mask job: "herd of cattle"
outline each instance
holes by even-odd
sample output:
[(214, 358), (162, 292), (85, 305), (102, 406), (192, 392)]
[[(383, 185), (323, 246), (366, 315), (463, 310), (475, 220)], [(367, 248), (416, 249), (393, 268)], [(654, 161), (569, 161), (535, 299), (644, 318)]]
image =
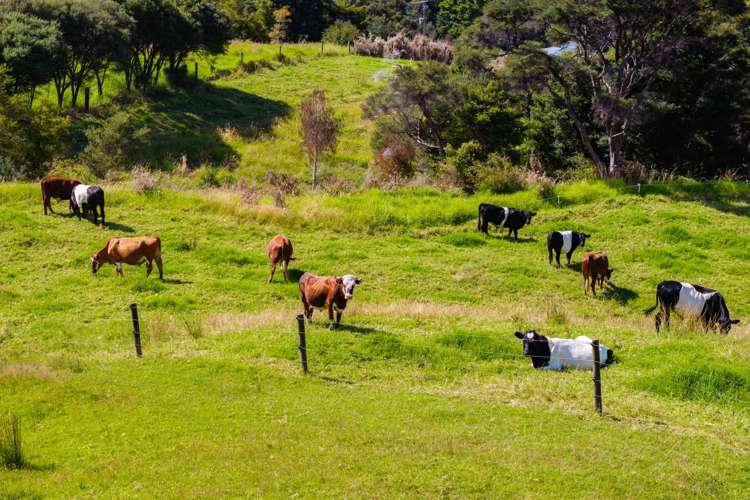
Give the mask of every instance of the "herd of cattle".
[[(717, 328), (726, 335), (739, 320), (731, 318), (723, 296), (715, 290), (692, 284), (673, 281), (663, 281), (656, 288), (656, 306), (646, 310), (647, 315), (661, 307), (655, 318), (655, 327), (658, 334), (663, 320), (669, 328), (670, 312), (675, 311), (684, 318), (701, 321), (704, 330)], [(535, 368), (559, 370), (567, 368), (589, 369), (594, 365), (590, 339), (584, 336), (573, 339), (548, 338), (531, 329), (523, 333), (515, 331), (515, 336), (523, 342), (523, 354), (530, 357)], [(330, 330), (338, 326), (348, 301), (352, 299), (355, 287), (363, 281), (356, 276), (326, 277), (305, 273), (299, 278), (299, 291), (306, 318), (311, 322), (314, 308), (327, 310)], [(159, 277), (163, 280), (163, 269), (160, 238), (148, 237), (113, 238), (91, 256), (92, 273), (96, 273), (104, 263), (115, 264), (118, 274), (122, 277), (122, 264), (139, 265), (147, 263), (147, 277), (151, 272), (155, 261), (159, 270)], [(104, 193), (100, 187), (85, 185), (75, 180), (48, 176), (41, 180), (44, 213), (52, 212), (51, 199), (69, 201), (71, 211), (81, 219), (91, 210), (96, 224), (98, 207), (102, 225), (105, 226)], [(490, 223), (499, 230), (508, 229), (508, 239), (512, 235), (518, 240), (518, 230), (531, 223), (534, 212), (482, 203), (479, 207), (477, 229), (487, 235)], [(561, 254), (565, 254), (569, 266), (574, 251), (585, 246), (590, 234), (572, 231), (552, 231), (547, 236), (548, 260), (552, 265), (553, 255), (559, 268)], [(588, 252), (583, 257), (581, 265), (586, 295), (589, 287), (596, 296), (596, 284), (603, 290), (605, 279), (609, 284), (612, 274), (607, 255), (601, 252)], [(281, 264), (285, 281), (289, 280), (288, 264), (294, 260), (292, 242), (283, 235), (278, 235), (269, 242), (267, 249), (271, 267), (268, 282), (272, 281), (277, 265)], [(613, 351), (600, 345), (600, 364), (605, 365), (613, 362)]]

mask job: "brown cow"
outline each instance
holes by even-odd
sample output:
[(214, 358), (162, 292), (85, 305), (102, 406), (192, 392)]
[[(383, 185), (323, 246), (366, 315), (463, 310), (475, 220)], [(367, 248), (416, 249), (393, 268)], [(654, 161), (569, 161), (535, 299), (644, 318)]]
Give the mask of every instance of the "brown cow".
[(281, 262), (285, 281), (289, 281), (288, 265), (290, 260), (296, 260), (292, 255), (293, 249), (291, 241), (283, 235), (276, 235), (268, 244), (268, 254), (271, 264), (271, 270), (268, 282), (271, 283), (278, 263)]
[(139, 265), (147, 262), (147, 278), (153, 270), (152, 261), (156, 261), (159, 271), (160, 279), (163, 280), (163, 268), (161, 256), (161, 245), (159, 237), (150, 237), (114, 238), (109, 240), (102, 249), (95, 253), (91, 257), (92, 269), (92, 273), (96, 273), (101, 266), (106, 263), (116, 264), (117, 272), (122, 277), (122, 264)]
[(76, 180), (50, 176), (46, 176), (41, 181), (41, 185), (43, 200), (44, 214), (47, 215), (47, 211), (49, 208), (50, 213), (54, 213), (51, 204), (51, 199), (67, 200), (72, 208), (71, 195), (74, 187), (81, 183)]
[[(345, 275), (341, 277), (320, 277), (304, 272), (299, 281), (300, 297), (303, 303), (305, 315), (311, 324), (312, 320), (313, 308), (327, 308), (330, 322), (329, 328), (333, 329), (340, 324), (342, 313), (348, 302), (353, 296), (355, 285), (360, 284), (362, 280), (352, 275)], [(336, 324), (333, 323), (333, 312), (336, 308)]]
[(598, 279), (600, 289), (603, 288), (605, 278), (609, 283), (613, 270), (609, 266), (607, 255), (601, 252), (585, 253), (582, 262), (582, 271), (584, 279), (584, 292), (586, 295), (589, 284), (589, 280), (594, 297), (596, 296), (595, 287)]

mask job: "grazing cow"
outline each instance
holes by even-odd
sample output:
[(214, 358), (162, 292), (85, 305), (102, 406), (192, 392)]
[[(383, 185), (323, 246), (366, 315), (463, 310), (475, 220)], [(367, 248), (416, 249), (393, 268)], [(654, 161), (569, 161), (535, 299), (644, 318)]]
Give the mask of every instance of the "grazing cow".
[(104, 193), (101, 187), (78, 184), (73, 189), (71, 196), (71, 202), (74, 212), (80, 221), (82, 216), (85, 218), (89, 209), (93, 212), (95, 225), (97, 222), (97, 207), (99, 207), (103, 227), (105, 226)]
[(723, 296), (717, 291), (697, 285), (672, 281), (663, 281), (656, 286), (656, 305), (644, 311), (648, 315), (661, 305), (661, 309), (655, 317), (655, 325), (656, 333), (659, 333), (662, 317), (664, 318), (667, 327), (669, 329), (670, 311), (674, 310), (685, 319), (701, 319), (704, 330), (713, 329), (718, 323), (721, 334), (728, 334), (733, 324), (738, 324), (739, 320), (731, 318)]
[[(593, 369), (594, 364), (593, 359), (592, 338), (581, 336), (571, 339), (549, 338), (539, 334), (534, 330), (528, 330), (524, 333), (516, 331), (515, 336), (523, 341), (523, 354), (531, 358), (533, 367), (548, 370), (576, 369), (587, 370)], [(599, 345), (599, 366), (605, 366), (611, 364), (614, 360), (613, 350)]]
[(566, 254), (567, 260), (567, 264), (570, 265), (572, 255), (575, 249), (579, 247), (583, 247), (586, 243), (586, 239), (592, 236), (589, 234), (581, 233), (573, 231), (554, 231), (549, 233), (547, 238), (548, 252), (548, 260), (552, 265), (553, 249), (556, 255), (556, 261), (559, 268), (560, 266), (560, 257), (561, 253)]
[(283, 235), (277, 235), (268, 243), (268, 254), (271, 264), (271, 269), (268, 281), (270, 283), (272, 280), (278, 263), (281, 262), (285, 281), (289, 281), (288, 267), (289, 261), (296, 259), (292, 256), (293, 250), (291, 241)]
[(607, 255), (601, 252), (585, 253), (582, 262), (582, 272), (584, 280), (584, 292), (586, 295), (590, 280), (590, 286), (594, 297), (596, 296), (595, 289), (597, 280), (600, 288), (603, 288), (605, 278), (609, 282), (610, 282), (613, 269), (609, 268), (608, 258)]
[[(66, 200), (70, 203), (73, 189), (75, 186), (80, 184), (80, 182), (76, 180), (50, 176), (46, 176), (41, 181), (41, 186), (43, 201), (44, 214), (48, 216), (48, 208), (50, 213), (54, 213), (51, 204), (51, 199)], [(72, 209), (72, 204), (70, 206)]]
[(106, 263), (115, 264), (117, 273), (123, 277), (122, 264), (140, 265), (146, 262), (147, 266), (147, 278), (153, 270), (152, 261), (156, 262), (159, 272), (159, 277), (163, 281), (163, 267), (161, 255), (161, 245), (159, 237), (146, 237), (114, 238), (109, 240), (102, 249), (91, 256), (92, 271), (94, 275), (102, 265)]
[(513, 232), (516, 240), (518, 239), (518, 230), (531, 222), (532, 217), (536, 215), (536, 212), (524, 211), (512, 208), (495, 206), (491, 204), (481, 203), (478, 209), (478, 222), (477, 229), (483, 233), (488, 234), (488, 226), (491, 222), (498, 230), (503, 227), (508, 229), (508, 239)]
[[(311, 324), (312, 320), (313, 308), (327, 308), (330, 323), (329, 328), (333, 329), (340, 324), (340, 319), (348, 301), (353, 298), (355, 285), (362, 283), (362, 280), (352, 275), (345, 275), (341, 277), (320, 277), (304, 272), (299, 281), (300, 297), (303, 303), (305, 315)], [(333, 313), (336, 308), (336, 324), (333, 323)]]

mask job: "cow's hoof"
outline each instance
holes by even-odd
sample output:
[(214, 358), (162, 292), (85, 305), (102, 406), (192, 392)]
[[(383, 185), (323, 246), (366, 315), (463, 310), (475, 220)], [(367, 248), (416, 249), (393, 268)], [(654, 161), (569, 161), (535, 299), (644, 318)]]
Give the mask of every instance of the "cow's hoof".
[(331, 330), (332, 331), (336, 329), (336, 325), (332, 324), (329, 325), (329, 330)]

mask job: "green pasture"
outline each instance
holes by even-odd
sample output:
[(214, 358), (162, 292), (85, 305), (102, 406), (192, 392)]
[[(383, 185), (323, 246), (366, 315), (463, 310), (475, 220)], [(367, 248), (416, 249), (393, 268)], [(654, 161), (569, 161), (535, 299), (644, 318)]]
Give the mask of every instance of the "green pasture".
[[(127, 184), (106, 185), (108, 228), (69, 217), (65, 204), (55, 205), (58, 214), (44, 217), (37, 184), (0, 184), (0, 416), (15, 414), (21, 419), (27, 466), (19, 470), (0, 469), (0, 497), (364, 497), (745, 497), (750, 489), (750, 305), (747, 284), (750, 277), (750, 189), (745, 184), (684, 182), (633, 188), (619, 184), (585, 183), (558, 186), (550, 200), (535, 191), (472, 197), (429, 189), (290, 197), (288, 209), (243, 206), (236, 193), (218, 190), (196, 192), (165, 189), (148, 195), (135, 194)], [(316, 312), (307, 336), (311, 373), (305, 377), (298, 367), (295, 315), (301, 312), (296, 283), (267, 282), (266, 241), (281, 231), (294, 242), (293, 274), (355, 274), (364, 279), (343, 317), (340, 331), (328, 331), (324, 313)], [(512, 332), (531, 327), (546, 335), (595, 337), (614, 350), (619, 362), (603, 370), (604, 416), (594, 415), (590, 372), (534, 372)], [(663, 279), (690, 281), (721, 290), (739, 324), (728, 336), (702, 332), (680, 321), (659, 337), (642, 311), (654, 304), (654, 286)], [(547, 264), (546, 232), (569, 229), (592, 233), (586, 249), (608, 252), (615, 283), (596, 298), (583, 294), (579, 252), (570, 267)], [(161, 237), (166, 281), (145, 277), (145, 267), (125, 267), (123, 279), (108, 265), (92, 277), (88, 257), (111, 237), (150, 234)], [(532, 224), (520, 231), (518, 242), (476, 232), (476, 207), (481, 200), (539, 211)], [(128, 306), (138, 302), (142, 323), (144, 357), (134, 357)]]

